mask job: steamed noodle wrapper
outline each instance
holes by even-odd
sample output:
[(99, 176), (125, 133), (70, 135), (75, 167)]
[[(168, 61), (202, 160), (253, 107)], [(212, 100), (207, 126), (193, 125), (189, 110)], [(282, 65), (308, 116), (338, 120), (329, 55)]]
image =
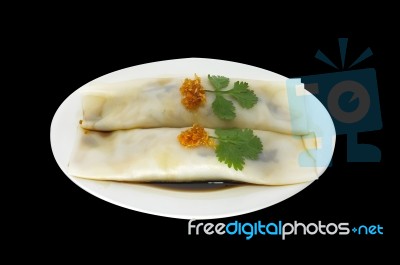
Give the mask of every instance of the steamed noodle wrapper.
[[(257, 160), (246, 160), (243, 171), (237, 171), (218, 161), (214, 149), (207, 147), (186, 148), (177, 141), (177, 137), (184, 128), (163, 128), (122, 130), (110, 132), (88, 131), (78, 127), (78, 137), (69, 166), (69, 173), (74, 176), (92, 179), (105, 180), (144, 182), (158, 182), (231, 181), (267, 185), (281, 185), (299, 183), (313, 180), (318, 177), (315, 167), (309, 165), (315, 165), (315, 160), (308, 151), (315, 148), (314, 141), (309, 140), (310, 136), (295, 136), (272, 132), (255, 130), (254, 134), (259, 137), (264, 147)], [(205, 129), (209, 135), (215, 135), (213, 129)], [(302, 153), (302, 159), (301, 164), (299, 158)]]
[[(172, 78), (148, 78), (116, 83), (102, 83), (94, 82), (87, 84), (82, 92), (83, 119), (81, 125), (83, 129), (102, 131), (111, 131), (123, 129), (172, 127), (177, 128), (188, 127), (196, 123), (208, 128), (245, 128), (277, 132), (296, 135), (303, 135), (308, 133), (306, 110), (302, 96), (295, 96), (298, 91), (292, 91), (296, 88), (287, 87), (286, 81), (268, 81), (237, 79), (231, 78), (229, 86), (225, 90), (231, 89), (235, 81), (247, 82), (250, 89), (254, 91), (258, 98), (257, 104), (249, 109), (242, 108), (236, 101), (232, 100), (236, 110), (236, 117), (230, 121), (221, 120), (214, 114), (211, 106), (216, 93), (206, 92), (206, 103), (195, 111), (188, 111), (181, 103), (180, 89), (185, 77), (174, 77)], [(202, 75), (201, 82), (205, 90), (214, 90), (207, 77)], [(301, 87), (296, 90), (305, 90)], [(231, 99), (228, 95), (226, 99)]]
[[(77, 140), (68, 168), (70, 175), (90, 179), (137, 182), (206, 182), (210, 181), (239, 182), (264, 185), (284, 185), (312, 181), (318, 177), (315, 158), (311, 154), (316, 145), (315, 136), (308, 130), (304, 97), (295, 95), (304, 95), (304, 87), (287, 87), (286, 81), (269, 81), (236, 79), (230, 78), (230, 85), (222, 90), (230, 90), (236, 81), (247, 82), (258, 99), (256, 104), (247, 109), (243, 107), (229, 95), (222, 96), (232, 102), (237, 116), (231, 121), (222, 120), (213, 112), (212, 104), (216, 95), (207, 76), (201, 78), (201, 84), (206, 91), (199, 107), (189, 110), (182, 104), (181, 87), (186, 77), (160, 78), (148, 78), (116, 83), (100, 83), (95, 81), (86, 85), (82, 92), (83, 117), (80, 123)], [(199, 124), (206, 135), (216, 136), (215, 128), (251, 129), (260, 140), (257, 156), (245, 159), (244, 167), (237, 170), (218, 160), (215, 145), (191, 147), (184, 147), (178, 135), (194, 124)], [(240, 138), (242, 146), (233, 153), (237, 154), (249, 147)], [(203, 127), (209, 128), (204, 131)]]

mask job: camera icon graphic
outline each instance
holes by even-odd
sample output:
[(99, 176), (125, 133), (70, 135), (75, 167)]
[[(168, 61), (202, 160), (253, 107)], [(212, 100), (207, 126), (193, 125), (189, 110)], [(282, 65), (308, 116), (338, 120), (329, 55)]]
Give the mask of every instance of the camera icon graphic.
[(315, 96), (326, 108), (333, 119), (337, 135), (347, 135), (347, 162), (380, 162), (381, 158), (381, 153), (378, 147), (370, 144), (358, 143), (358, 134), (364, 132), (381, 130), (382, 124), (377, 79), (375, 69), (371, 68), (354, 70), (349, 69), (372, 55), (372, 51), (368, 47), (345, 71), (345, 61), (348, 38), (339, 38), (339, 45), (342, 65), (340, 69), (327, 57), (319, 49), (314, 57), (339, 70), (338, 72), (331, 73), (302, 76), (301, 80), (307, 90)]

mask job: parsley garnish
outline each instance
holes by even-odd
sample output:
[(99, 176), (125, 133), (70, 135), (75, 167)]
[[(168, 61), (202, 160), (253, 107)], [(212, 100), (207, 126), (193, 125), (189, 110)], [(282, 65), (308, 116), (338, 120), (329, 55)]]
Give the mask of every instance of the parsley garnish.
[(258, 159), (258, 155), (262, 152), (263, 148), (260, 138), (255, 135), (251, 129), (215, 129), (215, 133), (217, 137), (210, 137), (218, 140), (215, 151), (219, 161), (226, 163), (230, 169), (233, 165), (234, 170), (242, 170), (245, 163), (245, 159), (249, 159), (254, 160)]
[(227, 164), (230, 169), (233, 165), (234, 170), (242, 170), (245, 163), (245, 159), (249, 159), (254, 160), (258, 159), (258, 155), (262, 152), (263, 148), (260, 138), (255, 135), (251, 129), (215, 129), (215, 136), (209, 136), (203, 127), (195, 123), (192, 127), (180, 133), (177, 138), (181, 145), (191, 148), (201, 146), (205, 146), (213, 148), (219, 161)]
[(224, 88), (228, 86), (229, 82), (229, 78), (227, 78), (223, 76), (212, 76), (208, 75), (208, 78), (212, 85), (215, 89), (217, 91), (219, 91)]
[(229, 86), (229, 78), (222, 76), (214, 76), (208, 75), (208, 78), (215, 90), (214, 91), (206, 90), (208, 92), (212, 92), (216, 94), (215, 100), (213, 101), (212, 106), (213, 111), (220, 119), (227, 120), (233, 120), (236, 116), (235, 107), (232, 102), (224, 97), (224, 95), (229, 95), (238, 102), (240, 106), (246, 109), (250, 109), (257, 103), (258, 99), (254, 92), (248, 88), (248, 83), (239, 81), (235, 82), (233, 88), (229, 90), (221, 90)]

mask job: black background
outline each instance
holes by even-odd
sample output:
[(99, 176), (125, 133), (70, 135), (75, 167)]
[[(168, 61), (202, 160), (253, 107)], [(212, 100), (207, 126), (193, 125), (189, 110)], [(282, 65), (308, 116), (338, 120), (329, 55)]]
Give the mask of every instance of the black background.
[(50, 127), (51, 120), (58, 107), (69, 94), (93, 79), (113, 71), (139, 64), (168, 59), (195, 57), (222, 59), (257, 66), (290, 77), (337, 71), (315, 59), (314, 55), (319, 48), (338, 65), (340, 58), (337, 37), (349, 37), (347, 60), (352, 61), (369, 46), (375, 54), (354, 69), (373, 67), (377, 72), (383, 124), (383, 129), (375, 132), (364, 133), (359, 136), (362, 142), (374, 144), (382, 151), (382, 161), (378, 163), (346, 163), (346, 136), (338, 136), (332, 167), (327, 170), (320, 179), (311, 184), (307, 189), (286, 200), (268, 208), (244, 215), (209, 221), (214, 223), (235, 221), (246, 222), (264, 221), (303, 222), (348, 222), (352, 225), (380, 225), (384, 227), (384, 235), (366, 236), (293, 236), (283, 242), (279, 238), (258, 236), (248, 241), (242, 236), (187, 236), (187, 220), (154, 216), (118, 207), (95, 197), (79, 188), (64, 175), (54, 160), (49, 142), (45, 177), (47, 186), (41, 205), (43, 212), (40, 232), (51, 242), (73, 241), (76, 247), (101, 246), (105, 241), (109, 244), (119, 244), (120, 240), (143, 242), (150, 239), (154, 242), (167, 241), (198, 242), (222, 244), (228, 242), (265, 246), (271, 243), (281, 246), (295, 242), (334, 242), (338, 245), (355, 242), (377, 245), (383, 244), (395, 232), (388, 222), (390, 193), (389, 188), (387, 132), (388, 94), (386, 37), (377, 29), (369, 28), (362, 30), (320, 30), (312, 27), (283, 29), (271, 31), (267, 26), (251, 27), (264, 23), (260, 21), (249, 22), (244, 26), (222, 22), (227, 30), (220, 31), (204, 28), (183, 29), (181, 24), (157, 22), (154, 26), (137, 24), (138, 20), (132, 21), (132, 31), (120, 31), (106, 23), (100, 25), (94, 20), (81, 26), (59, 25), (56, 31), (49, 31), (51, 38), (40, 47), (47, 53), (44, 70), (50, 77), (45, 84), (52, 100), (47, 102), (46, 122)]

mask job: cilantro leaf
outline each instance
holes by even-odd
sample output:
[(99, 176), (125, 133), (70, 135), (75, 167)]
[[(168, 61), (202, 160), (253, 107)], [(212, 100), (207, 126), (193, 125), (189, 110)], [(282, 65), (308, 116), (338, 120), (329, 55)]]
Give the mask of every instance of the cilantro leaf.
[(206, 90), (207, 92), (211, 92), (216, 94), (215, 100), (212, 104), (212, 108), (214, 113), (221, 119), (226, 120), (231, 120), (236, 117), (235, 108), (233, 104), (230, 100), (226, 99), (224, 95), (230, 95), (233, 99), (237, 101), (240, 106), (246, 109), (250, 109), (257, 103), (258, 99), (254, 91), (250, 90), (248, 83), (244, 82), (236, 81), (232, 89), (228, 90), (221, 90), (229, 85), (229, 78), (222, 76), (208, 75), (208, 79), (215, 90), (214, 91)]
[(234, 88), (226, 92), (230, 92), (228, 94), (235, 98), (235, 99), (239, 104), (242, 107), (248, 109), (252, 108), (256, 103), (257, 103), (258, 99), (253, 90), (248, 89), (248, 83), (244, 82), (240, 82), (238, 81), (234, 83)]
[(219, 118), (223, 120), (233, 120), (236, 116), (235, 112), (235, 108), (232, 102), (224, 98), (222, 95), (216, 94), (215, 100), (213, 101), (212, 106), (213, 111), (217, 116)]
[(260, 138), (255, 135), (252, 130), (248, 129), (215, 129), (215, 133), (219, 142), (217, 146), (215, 151), (219, 161), (226, 163), (230, 169), (233, 165), (234, 170), (243, 170), (245, 163), (245, 158), (253, 160), (257, 159), (259, 154), (262, 152), (263, 148)]
[(243, 148), (242, 153), (244, 157), (249, 159), (254, 160), (258, 159), (258, 155), (261, 153), (263, 146), (261, 142), (260, 138), (254, 135), (252, 130), (248, 129), (244, 129), (241, 136), (242, 140), (246, 139), (246, 148)]
[(227, 164), (230, 169), (233, 165), (234, 170), (243, 170), (243, 167), (245, 163), (244, 158), (243, 156), (239, 155), (238, 156), (239, 149), (234, 143), (226, 142), (225, 142), (218, 145), (217, 144), (216, 151), (215, 151), (218, 158), (218, 161)]
[(229, 78), (222, 76), (218, 76), (212, 75), (214, 76), (208, 75), (208, 78), (212, 85), (215, 89), (216, 91), (220, 91), (222, 89), (227, 87), (229, 83)]

